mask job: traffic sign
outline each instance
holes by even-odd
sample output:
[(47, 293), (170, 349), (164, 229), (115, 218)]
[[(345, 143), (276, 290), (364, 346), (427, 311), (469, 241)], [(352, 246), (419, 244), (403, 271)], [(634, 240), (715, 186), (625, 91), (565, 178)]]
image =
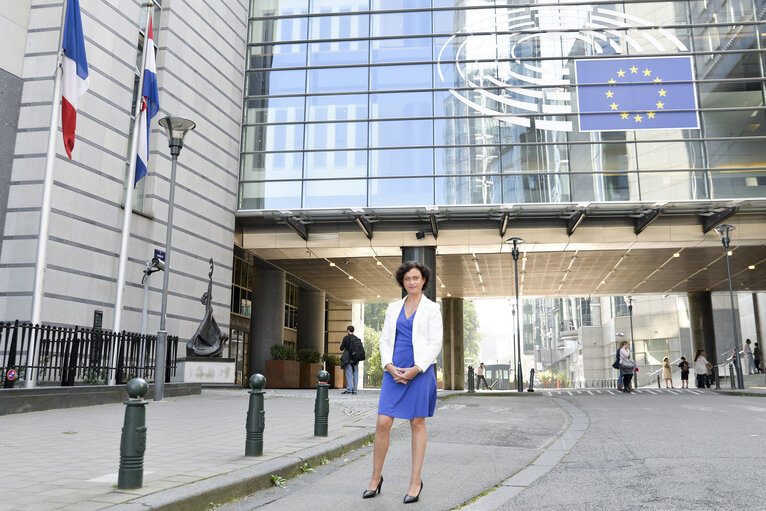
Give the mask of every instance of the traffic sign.
[(157, 249), (154, 249), (154, 257), (164, 262), (165, 260), (165, 251)]
[(13, 369), (9, 369), (7, 373), (7, 379), (12, 381), (13, 380), (16, 378), (16, 371)]

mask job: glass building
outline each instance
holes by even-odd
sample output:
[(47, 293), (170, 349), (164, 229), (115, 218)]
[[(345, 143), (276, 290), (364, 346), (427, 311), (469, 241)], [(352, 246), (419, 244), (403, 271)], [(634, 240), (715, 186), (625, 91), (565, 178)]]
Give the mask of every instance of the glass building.
[(766, 8), (765, 0), (644, 1), (613, 4), (441, 0), (251, 0), (240, 167), (238, 210), (265, 210), (408, 206), (631, 201), (669, 201), (761, 197), (766, 195), (764, 84), (764, 63), (759, 32)]

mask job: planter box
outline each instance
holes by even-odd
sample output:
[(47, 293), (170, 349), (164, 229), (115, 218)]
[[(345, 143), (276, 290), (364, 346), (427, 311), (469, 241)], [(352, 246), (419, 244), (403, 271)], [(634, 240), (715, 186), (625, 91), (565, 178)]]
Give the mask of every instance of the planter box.
[(326, 365), (326, 369), (330, 375), (329, 385), (333, 388), (338, 389), (346, 387), (344, 380), (345, 375), (345, 371), (339, 366)]
[(300, 366), (299, 362), (291, 360), (265, 360), (265, 367), (266, 389), (273, 388), (286, 388), (295, 389), (299, 388)]
[(300, 363), (300, 388), (305, 389), (316, 388), (318, 381), (317, 375), (322, 369), (322, 363)]

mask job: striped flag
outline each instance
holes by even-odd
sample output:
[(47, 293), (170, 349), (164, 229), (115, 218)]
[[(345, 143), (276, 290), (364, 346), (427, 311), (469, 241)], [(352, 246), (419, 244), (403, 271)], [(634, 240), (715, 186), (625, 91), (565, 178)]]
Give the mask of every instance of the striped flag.
[(89, 84), (88, 75), (88, 69), (83, 34), (79, 0), (70, 0), (67, 4), (63, 37), (62, 94), (62, 128), (64, 145), (67, 155), (71, 160), (75, 139), (76, 120), (78, 100), (88, 89)]
[(143, 98), (139, 121), (139, 134), (134, 185), (147, 174), (149, 149), (150, 120), (159, 112), (159, 103), (153, 35), (153, 24), (150, 16), (147, 32), (144, 71), (142, 94)]

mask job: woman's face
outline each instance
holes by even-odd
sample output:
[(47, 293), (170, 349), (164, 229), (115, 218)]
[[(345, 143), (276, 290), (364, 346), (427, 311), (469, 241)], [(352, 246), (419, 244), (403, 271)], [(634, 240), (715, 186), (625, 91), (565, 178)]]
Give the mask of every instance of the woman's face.
[(421, 293), (425, 281), (419, 269), (415, 267), (411, 269), (404, 274), (403, 281), (404, 287), (406, 291), (410, 294), (416, 294)]

